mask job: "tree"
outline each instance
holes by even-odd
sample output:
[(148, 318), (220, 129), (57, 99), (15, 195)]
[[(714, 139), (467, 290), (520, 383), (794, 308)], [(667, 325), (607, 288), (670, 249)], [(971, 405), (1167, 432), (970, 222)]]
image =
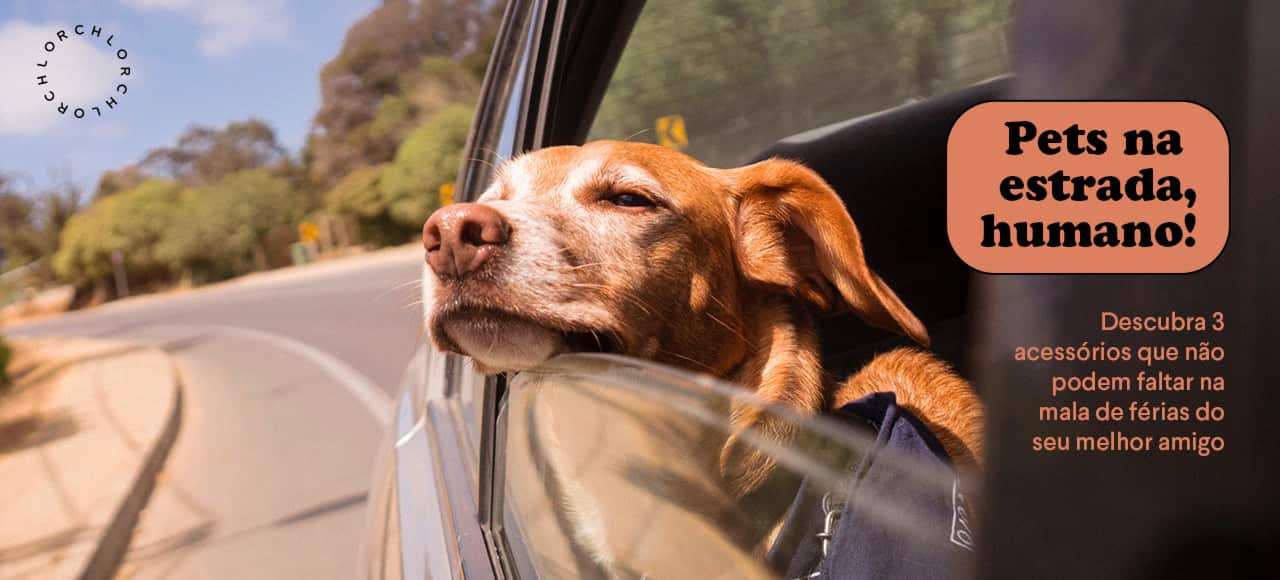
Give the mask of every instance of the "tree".
[(129, 164), (119, 169), (106, 171), (100, 176), (93, 197), (94, 201), (119, 192), (135, 188), (148, 178), (147, 176), (137, 164)]
[(361, 168), (350, 173), (325, 195), (325, 209), (333, 215), (347, 215), (355, 217), (359, 226), (361, 239), (368, 243), (381, 246), (401, 243), (411, 232), (391, 218), (380, 188), (380, 181), (390, 164), (382, 164), (374, 166)]
[(880, 111), (994, 76), (1005, 71), (1005, 56), (996, 50), (1001, 28), (989, 23), (1001, 21), (1009, 0), (792, 0), (785, 2), (758, 0), (691, 0), (648, 4), (632, 32), (595, 119), (589, 138), (654, 140), (655, 119), (680, 114), (686, 122), (690, 153), (712, 166), (733, 166), (748, 162), (780, 138)]
[(111, 255), (119, 251), (124, 260), (124, 267), (132, 282), (142, 285), (171, 280), (170, 264), (156, 251), (158, 244), (168, 236), (171, 225), (178, 220), (183, 186), (171, 180), (151, 179), (134, 188), (98, 201), (85, 210), (71, 217), (61, 232), (61, 243), (53, 262), (54, 272), (67, 282), (81, 286), (93, 283), (104, 283), (112, 274)]
[(35, 211), (34, 203), (29, 199), (18, 192), (14, 183), (14, 178), (0, 174), (0, 258), (3, 258), (3, 269), (21, 265), (33, 259), (38, 252), (33, 236), (32, 223)]
[(455, 103), (439, 111), (409, 135), (397, 151), (394, 162), (381, 176), (379, 186), (387, 213), (393, 221), (415, 231), (440, 204), (438, 189), (442, 185), (456, 180), (472, 116), (471, 107)]
[(348, 30), (340, 53), (321, 70), (321, 101), (306, 145), (307, 178), (322, 189), (331, 188), (351, 170), (390, 161), (405, 134), (451, 102), (469, 102), (475, 99), (503, 3), (474, 0), (387, 0)]
[(414, 114), (414, 110), (411, 104), (405, 99), (397, 95), (386, 96), (380, 103), (375, 110), (374, 116), (368, 128), (369, 135), (375, 140), (389, 142), (398, 142), (408, 130), (408, 122)]
[(290, 237), (299, 217), (316, 204), (297, 187), (300, 168), (289, 159), (271, 127), (259, 119), (233, 122), (220, 129), (197, 126), (188, 127), (173, 146), (155, 149), (141, 162), (101, 175), (94, 204), (72, 218), (79, 195), (44, 196), (40, 208), (43, 222), (61, 231), (61, 246), (46, 244), (56, 249), (52, 272), (64, 280), (81, 287), (96, 285), (104, 292), (112, 272), (111, 255), (117, 252), (124, 258), (124, 266), (133, 288), (171, 284), (183, 278), (201, 281), (222, 279), (270, 266), (268, 236), (282, 231)]
[(174, 274), (193, 277), (199, 281), (216, 280), (268, 267), (266, 235), (276, 228), (295, 225), (305, 210), (288, 179), (278, 176), (263, 167), (234, 173), (211, 185), (190, 190), (181, 198), (180, 211), (169, 225), (157, 253)]
[[(0, 254), (4, 256), (5, 268), (28, 264), (55, 253), (58, 248), (61, 231), (69, 219), (80, 207), (81, 190), (71, 180), (65, 179), (32, 196), (16, 192), (15, 180), (0, 174)], [(30, 273), (40, 282), (52, 277), (52, 272), (46, 263)]]
[(157, 148), (148, 153), (140, 164), (147, 173), (163, 176), (194, 186), (208, 185), (236, 172), (259, 167), (288, 163), (287, 151), (278, 143), (273, 127), (260, 120), (250, 119), (246, 121), (232, 122), (222, 129), (218, 129), (195, 125), (188, 128), (180, 135), (175, 146)]

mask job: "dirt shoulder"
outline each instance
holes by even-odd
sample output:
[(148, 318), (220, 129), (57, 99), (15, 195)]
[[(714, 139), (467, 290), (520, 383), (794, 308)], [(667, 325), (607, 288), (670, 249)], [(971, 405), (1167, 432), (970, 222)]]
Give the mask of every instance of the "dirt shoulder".
[(0, 577), (105, 578), (113, 574), (177, 433), (182, 408), (179, 375), (167, 353), (130, 342), (43, 337), (39, 339), (8, 339), (14, 348), (11, 388), (0, 398), (0, 480), (6, 483), (0, 502)]

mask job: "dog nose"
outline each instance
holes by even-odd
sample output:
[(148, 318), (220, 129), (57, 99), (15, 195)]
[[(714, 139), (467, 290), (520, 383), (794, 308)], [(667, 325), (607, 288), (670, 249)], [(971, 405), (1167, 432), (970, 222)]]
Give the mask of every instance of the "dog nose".
[(486, 205), (467, 203), (460, 203), (447, 206), (434, 212), (424, 224), (423, 241), (427, 254), (426, 261), (437, 275), (444, 278), (463, 276), (479, 269), (499, 247), (509, 240), (510, 226), (499, 211)]

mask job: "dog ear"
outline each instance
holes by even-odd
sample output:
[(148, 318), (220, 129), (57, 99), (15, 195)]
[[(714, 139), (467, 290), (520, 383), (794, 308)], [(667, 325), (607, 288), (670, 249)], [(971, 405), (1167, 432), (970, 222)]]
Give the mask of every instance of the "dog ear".
[(825, 309), (835, 309), (841, 301), (870, 325), (903, 334), (927, 347), (929, 338), (925, 327), (880, 278), (870, 270), (864, 258), (859, 232), (835, 191), (816, 173), (798, 163), (779, 159), (770, 159), (730, 171), (738, 201), (734, 241), (739, 270), (746, 279), (763, 285), (774, 286)]

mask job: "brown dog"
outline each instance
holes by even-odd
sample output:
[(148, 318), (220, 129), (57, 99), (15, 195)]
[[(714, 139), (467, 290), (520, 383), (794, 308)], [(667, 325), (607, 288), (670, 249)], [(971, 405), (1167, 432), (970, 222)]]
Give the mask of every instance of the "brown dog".
[[(588, 351), (626, 354), (710, 374), (746, 386), (762, 398), (812, 415), (876, 391), (890, 391), (933, 429), (958, 465), (977, 462), (981, 452), (982, 406), (968, 384), (924, 350), (900, 349), (879, 356), (843, 384), (830, 382), (821, 368), (817, 338), (805, 305), (822, 309), (849, 307), (870, 325), (905, 334), (924, 347), (929, 340), (925, 327), (865, 263), (858, 231), (837, 195), (816, 173), (793, 161), (769, 160), (738, 169), (713, 169), (670, 149), (646, 144), (598, 141), (584, 146), (547, 148), (506, 162), (478, 203), (453, 205), (435, 212), (422, 231), (431, 273), (425, 276), (429, 332), (438, 348), (469, 355), (482, 372), (524, 371), (559, 353)], [(721, 453), (720, 466), (735, 493), (744, 494), (760, 486), (770, 473), (771, 460), (746, 446), (728, 444)], [(792, 434), (751, 408), (736, 409), (733, 424), (785, 440)]]

